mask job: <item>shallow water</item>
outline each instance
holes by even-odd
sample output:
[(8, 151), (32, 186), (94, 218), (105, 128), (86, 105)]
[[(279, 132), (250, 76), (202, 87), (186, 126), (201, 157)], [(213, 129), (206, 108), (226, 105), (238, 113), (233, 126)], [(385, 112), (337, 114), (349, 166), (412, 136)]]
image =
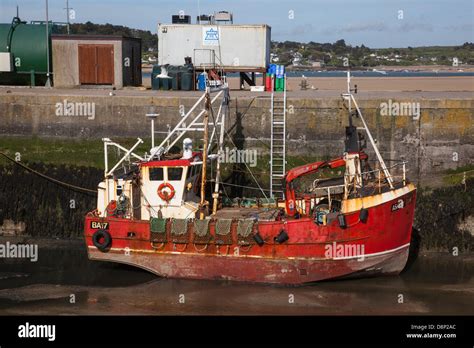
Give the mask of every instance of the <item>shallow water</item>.
[(421, 254), (408, 270), (398, 276), (321, 282), (299, 287), (292, 287), (219, 281), (202, 281), (159, 278), (147, 272), (129, 266), (88, 260), (83, 244), (72, 247), (40, 248), (38, 262), (15, 259), (0, 260), (0, 314), (6, 315), (23, 314), (223, 314), (278, 314), (301, 315), (326, 314), (474, 314), (474, 255), (452, 256), (448, 254), (434, 253)]

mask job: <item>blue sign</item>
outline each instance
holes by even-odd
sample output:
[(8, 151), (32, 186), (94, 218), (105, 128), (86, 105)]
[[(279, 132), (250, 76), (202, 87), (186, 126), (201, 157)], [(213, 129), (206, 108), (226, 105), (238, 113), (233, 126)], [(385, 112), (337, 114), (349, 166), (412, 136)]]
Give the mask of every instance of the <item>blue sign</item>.
[(216, 27), (203, 27), (203, 45), (211, 46), (215, 46), (219, 45), (219, 29)]

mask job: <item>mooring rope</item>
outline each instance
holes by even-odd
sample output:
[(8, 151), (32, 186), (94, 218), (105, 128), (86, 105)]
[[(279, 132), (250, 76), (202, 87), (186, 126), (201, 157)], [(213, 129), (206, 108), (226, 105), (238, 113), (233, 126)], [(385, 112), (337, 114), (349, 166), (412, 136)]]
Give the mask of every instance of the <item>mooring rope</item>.
[(1, 155), (10, 161), (28, 171), (43, 178), (44, 179), (61, 186), (67, 187), (75, 191), (77, 191), (87, 193), (92, 193), (97, 194), (97, 190), (93, 190), (81, 187), (64, 182), (61, 181), (48, 176), (37, 171), (19, 162), (2, 152), (0, 152), (0, 156)]

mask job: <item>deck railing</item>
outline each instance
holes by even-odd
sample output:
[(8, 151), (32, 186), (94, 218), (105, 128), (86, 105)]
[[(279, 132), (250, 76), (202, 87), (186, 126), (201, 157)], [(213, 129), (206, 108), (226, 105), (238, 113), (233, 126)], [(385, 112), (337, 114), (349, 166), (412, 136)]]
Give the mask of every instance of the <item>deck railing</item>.
[[(333, 204), (334, 196), (343, 197), (347, 199), (351, 193), (360, 192), (363, 187), (366, 187), (372, 183), (376, 183), (375, 189), (381, 194), (383, 187), (389, 187), (388, 183), (385, 177), (385, 171), (381, 168), (377, 168), (372, 170), (363, 172), (359, 174), (344, 174), (343, 176), (334, 178), (335, 179), (342, 179), (346, 177), (350, 177), (354, 178), (355, 175), (360, 175), (362, 179), (362, 186), (361, 188), (356, 187), (357, 180), (345, 181), (345, 184), (334, 185), (318, 187), (319, 179), (314, 180), (310, 189), (310, 194), (305, 197), (297, 199), (295, 203), (297, 208), (302, 211), (308, 211), (307, 204), (311, 209), (322, 200), (327, 198), (329, 207), (330, 210)], [(403, 161), (402, 162), (398, 162), (388, 167), (394, 186), (397, 187), (401, 183), (404, 187), (407, 183), (406, 174), (406, 164), (409, 162)], [(400, 174), (394, 176), (393, 172), (398, 172), (391, 169), (401, 168)], [(367, 177), (373, 177), (371, 179)]]

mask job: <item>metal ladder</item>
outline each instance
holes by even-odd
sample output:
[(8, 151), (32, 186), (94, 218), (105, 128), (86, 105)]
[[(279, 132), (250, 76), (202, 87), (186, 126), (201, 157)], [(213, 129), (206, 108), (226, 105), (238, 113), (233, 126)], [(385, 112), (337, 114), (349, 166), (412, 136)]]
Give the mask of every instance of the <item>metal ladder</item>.
[[(283, 198), (283, 192), (282, 181), (286, 171), (286, 89), (286, 75), (284, 75), (284, 88), (282, 97), (275, 95), (275, 91), (272, 91), (271, 98), (271, 140), (270, 163), (270, 197), (279, 198)], [(273, 81), (271, 85), (275, 85)]]

